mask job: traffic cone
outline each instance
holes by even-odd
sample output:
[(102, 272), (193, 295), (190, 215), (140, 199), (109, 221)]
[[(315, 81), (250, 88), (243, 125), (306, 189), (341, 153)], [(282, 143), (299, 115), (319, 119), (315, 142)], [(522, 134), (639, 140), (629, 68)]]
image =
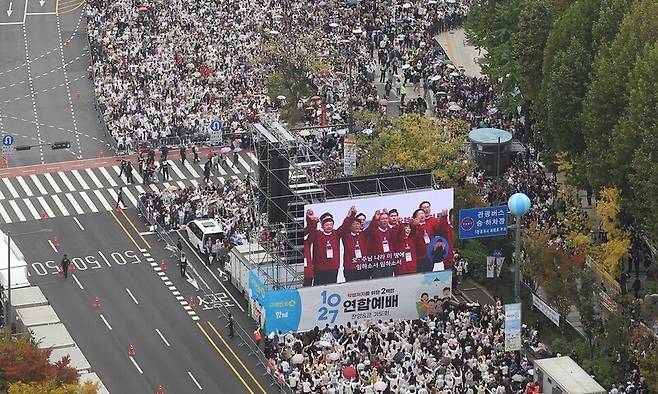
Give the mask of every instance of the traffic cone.
[(191, 308), (195, 308), (196, 306), (194, 299), (193, 295), (192, 297), (191, 295), (188, 300), (188, 304)]
[(57, 237), (54, 237), (54, 238), (52, 242), (55, 247), (55, 249), (59, 249), (60, 243)]
[(64, 47), (68, 48), (70, 45), (70, 40), (68, 40), (64, 42)]
[(130, 345), (128, 349), (128, 353), (129, 357), (131, 357), (135, 356), (136, 353), (133, 345)]
[(165, 262), (163, 261), (165, 260), (161, 260), (160, 264), (160, 268), (162, 271), (166, 271), (167, 270), (167, 266)]
[(104, 158), (104, 152), (101, 148), (101, 150), (99, 150), (99, 158)]
[(165, 394), (164, 390), (162, 385), (159, 385), (157, 390), (156, 390), (155, 394)]
[(75, 96), (76, 101), (79, 101), (80, 99), (80, 92), (81, 91), (77, 90), (76, 89)]
[(58, 274), (60, 277), (64, 277), (64, 273), (61, 267), (58, 267)]
[(94, 306), (97, 308), (100, 308), (101, 306), (101, 302), (99, 298), (97, 297), (96, 297), (94, 302)]
[(40, 214), (40, 220), (45, 220), (48, 216), (46, 212), (45, 211), (41, 211)]

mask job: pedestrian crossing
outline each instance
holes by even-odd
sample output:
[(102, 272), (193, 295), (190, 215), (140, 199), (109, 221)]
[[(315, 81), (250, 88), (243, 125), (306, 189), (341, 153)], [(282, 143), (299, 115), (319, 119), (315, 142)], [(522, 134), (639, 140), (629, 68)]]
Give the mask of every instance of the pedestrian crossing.
[[(119, 162), (115, 165), (95, 168), (73, 169), (65, 171), (2, 178), (0, 182), (0, 223), (11, 223), (38, 220), (44, 217), (58, 217), (110, 211), (115, 208), (118, 187), (124, 187), (124, 201), (128, 207), (136, 207), (139, 195), (149, 190), (158, 191), (167, 188), (184, 188), (192, 185), (197, 187), (203, 180), (203, 162), (197, 164), (187, 161), (183, 164), (180, 160), (169, 160), (169, 180), (164, 180), (161, 173), (158, 174), (159, 183), (146, 185), (136, 168), (132, 172), (135, 183), (127, 184), (125, 174), (118, 176), (120, 171)], [(224, 163), (211, 175), (211, 181), (223, 184), (229, 179), (242, 179), (248, 174), (254, 175), (257, 170), (257, 158), (252, 152), (241, 152), (234, 165), (232, 158), (226, 158)]]

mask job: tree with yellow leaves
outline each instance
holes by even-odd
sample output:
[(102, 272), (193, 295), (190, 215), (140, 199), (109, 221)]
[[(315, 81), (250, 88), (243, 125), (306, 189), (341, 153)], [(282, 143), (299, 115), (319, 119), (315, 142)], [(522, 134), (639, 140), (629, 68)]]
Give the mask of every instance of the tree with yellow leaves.
[(51, 381), (26, 383), (20, 382), (10, 385), (7, 393), (10, 394), (96, 394), (98, 390), (97, 385), (88, 381), (82, 384), (67, 384), (61, 385), (53, 380), (49, 380)]
[(631, 244), (630, 234), (622, 228), (620, 219), (621, 205), (621, 194), (619, 190), (615, 188), (603, 188), (600, 193), (596, 209), (596, 213), (602, 229), (606, 235), (607, 241), (600, 245), (598, 249), (593, 249), (591, 255), (598, 266), (613, 277), (617, 277), (621, 270), (621, 264), (622, 260), (630, 255), (629, 251)]

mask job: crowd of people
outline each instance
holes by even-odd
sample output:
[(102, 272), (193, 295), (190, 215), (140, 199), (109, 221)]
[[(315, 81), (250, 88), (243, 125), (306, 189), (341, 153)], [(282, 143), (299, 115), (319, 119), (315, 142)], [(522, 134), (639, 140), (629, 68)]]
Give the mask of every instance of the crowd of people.
[(325, 393), (329, 394), (358, 393), (424, 393), (466, 393), (470, 394), (499, 393), (540, 393), (532, 378), (532, 363), (525, 358), (517, 359), (514, 353), (504, 351), (503, 316), (502, 307), (455, 304), (446, 298), (436, 315), (417, 320), (366, 322), (360, 324), (319, 328), (300, 334), (270, 334), (265, 346), (271, 372), (280, 382), (284, 382), (296, 393)]

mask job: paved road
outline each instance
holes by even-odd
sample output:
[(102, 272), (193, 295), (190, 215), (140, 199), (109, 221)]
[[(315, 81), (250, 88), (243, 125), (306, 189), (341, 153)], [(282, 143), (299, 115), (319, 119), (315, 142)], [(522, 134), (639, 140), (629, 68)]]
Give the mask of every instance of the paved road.
[[(40, 287), (101, 380), (111, 393), (153, 393), (161, 384), (167, 393), (193, 393), (201, 390), (213, 393), (266, 393), (269, 387), (262, 377), (263, 370), (241, 349), (236, 346), (238, 340), (228, 338), (224, 321), (218, 318), (219, 311), (203, 311), (189, 304), (190, 297), (197, 296), (196, 289), (183, 279), (161, 244), (154, 239), (140, 236), (139, 232), (145, 229), (133, 209), (121, 213), (109, 212), (48, 219), (42, 222), (24, 222), (2, 226), (16, 233), (34, 231), (43, 227), (54, 229), (51, 238), (58, 237), (60, 248), (56, 251), (43, 235), (20, 237), (17, 242), (29, 263), (30, 281)], [(226, 307), (242, 322), (247, 321), (234, 297), (235, 288), (229, 291), (219, 276), (216, 281), (208, 270), (203, 269), (190, 249), (191, 263), (204, 286), (215, 292), (226, 291)], [(65, 280), (57, 274), (57, 264), (66, 252), (77, 267)], [(129, 345), (134, 345), (135, 355), (131, 360), (128, 354)], [(169, 268), (162, 272), (159, 260), (165, 260)], [(97, 296), (102, 303), (99, 309), (93, 305)]]
[[(83, 0), (61, 0), (58, 8), (56, 0), (45, 0), (42, 7), (39, 0), (18, 0), (10, 2), (6, 0), (0, 4), (0, 134), (14, 134), (17, 145), (36, 145), (68, 140), (72, 143), (71, 150), (51, 150), (49, 146), (14, 153), (8, 157), (10, 167), (34, 164), (50, 163), (76, 159), (98, 157), (101, 151), (108, 153), (109, 145), (104, 141), (105, 137), (94, 108), (93, 85), (87, 74), (89, 59), (85, 29), (86, 23), (83, 13)], [(13, 11), (10, 17), (2, 8), (7, 7), (11, 2)], [(54, 14), (59, 7), (59, 15)]]

